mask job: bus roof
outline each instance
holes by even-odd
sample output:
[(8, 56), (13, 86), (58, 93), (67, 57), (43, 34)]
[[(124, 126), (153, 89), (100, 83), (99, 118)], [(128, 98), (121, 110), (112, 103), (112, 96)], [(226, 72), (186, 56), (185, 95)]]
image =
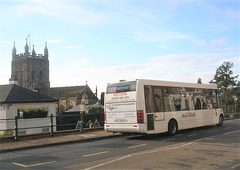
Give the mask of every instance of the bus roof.
[(217, 84), (203, 84), (191, 83), (179, 82), (167, 81), (157, 80), (141, 79), (135, 79), (137, 80), (127, 81), (123, 81), (116, 83), (109, 83), (108, 85), (129, 83), (130, 82), (137, 81), (140, 86), (140, 84), (147, 85), (157, 86), (172, 87), (181, 87), (194, 88), (211, 89), (217, 89)]

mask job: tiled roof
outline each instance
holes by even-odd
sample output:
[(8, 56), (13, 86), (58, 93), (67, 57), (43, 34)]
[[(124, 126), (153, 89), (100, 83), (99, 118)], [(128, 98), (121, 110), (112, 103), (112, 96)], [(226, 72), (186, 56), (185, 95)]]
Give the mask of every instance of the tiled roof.
[(82, 93), (82, 92), (86, 86), (69, 86), (65, 87), (56, 87), (50, 88), (50, 96), (53, 97), (64, 97), (69, 96), (73, 95), (71, 96), (76, 96), (77, 93)]
[[(75, 107), (71, 109), (66, 111), (67, 112), (80, 112), (80, 104)], [(98, 101), (96, 104), (88, 105), (86, 105), (86, 107), (89, 106), (96, 106), (94, 107), (99, 106), (101, 105)]]
[(11, 85), (0, 85), (0, 103), (27, 103), (44, 102), (56, 102), (57, 100), (48, 96), (38, 93), (28, 89), (22, 87), (14, 84), (9, 84)]

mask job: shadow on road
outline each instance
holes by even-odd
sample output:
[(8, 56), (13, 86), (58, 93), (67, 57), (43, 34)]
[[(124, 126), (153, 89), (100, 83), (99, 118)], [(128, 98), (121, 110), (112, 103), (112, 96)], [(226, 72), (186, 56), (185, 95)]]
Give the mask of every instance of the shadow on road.
[(205, 138), (210, 137), (217, 134), (221, 133), (225, 133), (227, 129), (227, 125), (225, 125), (222, 127), (218, 127), (214, 125), (210, 125), (212, 126), (208, 126), (195, 128), (184, 130), (178, 131), (178, 133), (174, 136), (170, 136), (166, 133), (156, 134), (149, 134), (135, 135), (131, 135), (126, 139), (130, 140), (134, 140), (159, 141), (167, 140), (170, 141), (170, 140), (176, 142), (181, 142), (185, 141), (186, 142), (194, 140), (200, 138)]

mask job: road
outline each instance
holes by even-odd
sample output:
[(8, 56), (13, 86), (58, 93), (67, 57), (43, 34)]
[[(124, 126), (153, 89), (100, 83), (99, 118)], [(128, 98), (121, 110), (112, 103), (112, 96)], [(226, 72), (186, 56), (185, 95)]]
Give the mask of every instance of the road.
[(180, 131), (178, 135), (171, 137), (164, 134), (156, 135), (148, 135), (144, 136), (140, 135), (124, 136), (108, 139), (91, 142), (70, 144), (27, 150), (4, 153), (0, 155), (0, 169), (86, 169), (170, 169), (240, 169), (240, 119), (225, 121), (223, 127), (210, 126), (182, 131)]

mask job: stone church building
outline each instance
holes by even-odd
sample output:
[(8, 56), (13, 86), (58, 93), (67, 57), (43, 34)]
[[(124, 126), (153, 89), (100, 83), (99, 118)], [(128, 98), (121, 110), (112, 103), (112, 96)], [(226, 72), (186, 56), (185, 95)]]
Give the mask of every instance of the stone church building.
[(75, 107), (80, 104), (91, 105), (97, 103), (98, 99), (96, 96), (97, 96), (97, 87), (96, 89), (96, 93), (93, 93), (89, 86), (87, 84), (84, 86), (76, 86), (60, 87), (56, 87), (50, 88), (50, 96), (56, 99), (58, 99), (57, 113), (61, 113), (71, 109)]
[(40, 54), (37, 55), (35, 51), (34, 46), (33, 47), (32, 53), (29, 52), (29, 47), (26, 39), (25, 51), (24, 53), (18, 54), (14, 42), (14, 46), (12, 52), (11, 75), (10, 82), (15, 82), (17, 81), (20, 86), (33, 90), (35, 90), (40, 93), (44, 93), (47, 94), (50, 87), (49, 76), (49, 65), (48, 54), (47, 43), (45, 44), (44, 55)]
[(97, 94), (97, 87), (96, 89), (96, 93), (93, 93), (89, 86), (88, 87), (87, 82), (85, 86), (79, 86), (57, 87), (50, 87), (49, 74), (49, 55), (47, 46), (47, 42), (45, 45), (44, 54), (36, 54), (33, 44), (33, 49), (30, 54), (29, 49), (28, 43), (26, 38), (25, 52), (18, 55), (15, 45), (14, 41), (14, 46), (12, 51), (11, 76), (9, 80), (10, 84), (17, 84), (21, 86), (35, 91), (41, 94), (45, 94), (58, 100), (56, 107), (57, 114), (60, 114), (80, 104), (84, 104), (89, 105), (94, 104), (98, 101)]

